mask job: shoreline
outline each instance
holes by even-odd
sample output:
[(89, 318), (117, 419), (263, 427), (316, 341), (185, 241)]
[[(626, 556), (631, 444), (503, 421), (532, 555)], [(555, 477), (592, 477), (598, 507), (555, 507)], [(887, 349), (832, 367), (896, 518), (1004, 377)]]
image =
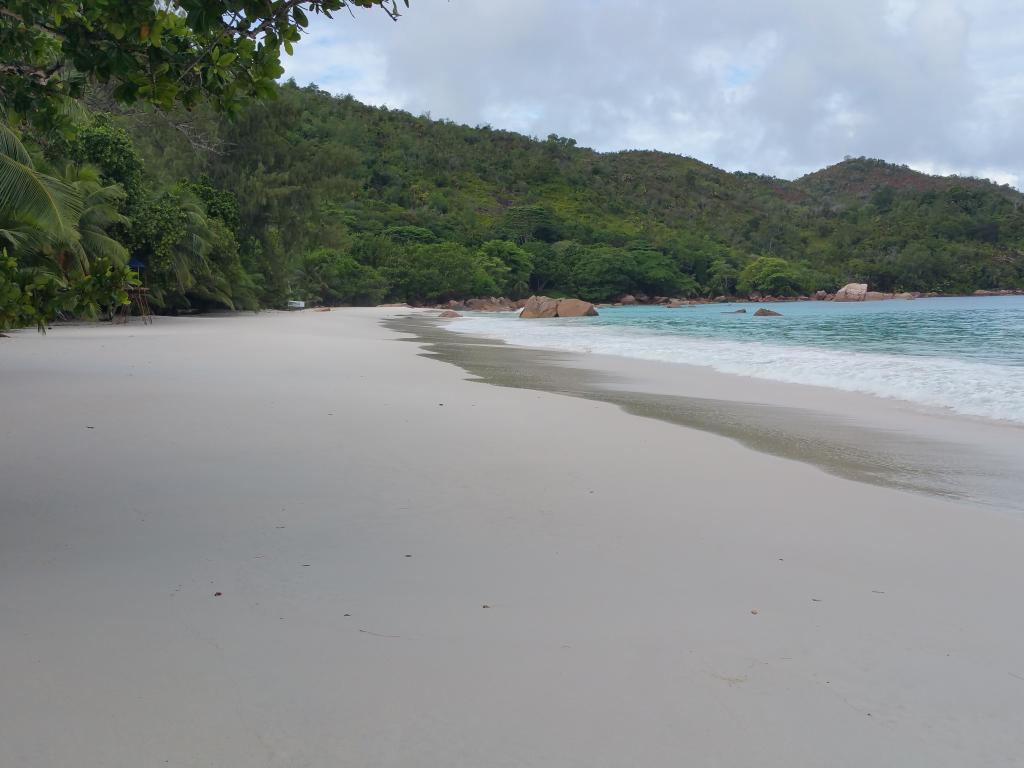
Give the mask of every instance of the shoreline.
[(997, 510), (838, 478), (804, 463), (750, 450), (733, 439), (627, 413), (618, 404), (477, 381), (380, 323), (406, 311), (355, 309), (221, 318), (159, 319), (154, 326), (54, 328), (47, 336), (20, 336), (0, 356), (0, 616), (0, 763), (55, 768), (71, 765), (380, 766), (661, 766), (926, 765), (936, 768), (1015, 765), (1023, 753), (1024, 668), (1019, 650), (1024, 614), (1014, 609), (1024, 580), (1024, 522)]
[[(1024, 381), (1018, 374), (1024, 360), (1014, 340), (1024, 309), (1021, 297), (1010, 296), (990, 307), (993, 313), (979, 313), (980, 328), (969, 328), (973, 311), (982, 309), (976, 298), (946, 299), (944, 303), (884, 307), (862, 302), (846, 302), (837, 307), (800, 303), (777, 320), (756, 320), (737, 305), (709, 305), (688, 307), (692, 312), (675, 315), (672, 307), (618, 307), (604, 311), (602, 317), (583, 321), (518, 323), (509, 315), (475, 312), (452, 320), (451, 329), (501, 339), (511, 344), (594, 355), (606, 355), (643, 361), (689, 365), (765, 381), (814, 386), (906, 402), (917, 408), (1024, 427)], [(884, 326), (872, 340), (874, 317), (882, 318), (881, 326), (896, 325), (891, 334), (907, 334), (907, 342), (889, 347)], [(952, 340), (949, 354), (936, 342), (948, 330), (944, 322), (947, 311), (961, 338)], [(850, 319), (850, 337), (829, 339), (839, 326), (828, 324), (840, 317)], [(994, 356), (983, 354), (987, 337), (992, 340)], [(808, 337), (819, 325), (823, 329), (821, 338)]]
[(461, 331), (449, 331), (440, 320), (424, 314), (409, 319), (389, 320), (387, 326), (413, 335), (413, 342), (426, 345), (430, 355), (457, 366), (488, 383), (565, 394), (617, 404), (628, 412), (728, 437), (754, 450), (811, 464), (839, 477), (998, 507), (1019, 515), (1024, 509), (1024, 459), (1018, 450), (1024, 427), (1015, 423), (964, 415), (893, 398), (728, 373), (690, 364), (529, 347)]

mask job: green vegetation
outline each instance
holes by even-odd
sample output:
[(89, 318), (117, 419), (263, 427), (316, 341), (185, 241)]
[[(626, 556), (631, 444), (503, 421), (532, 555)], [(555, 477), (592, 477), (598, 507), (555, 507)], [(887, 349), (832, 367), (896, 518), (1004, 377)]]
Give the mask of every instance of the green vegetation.
[(0, 329), (34, 323), (42, 330), (57, 315), (97, 317), (128, 301), (127, 290), (140, 279), (128, 264), (139, 265), (158, 305), (170, 309), (196, 304), (257, 308), (257, 286), (241, 262), (236, 201), (198, 177), (170, 182), (146, 172), (130, 136), (106, 110), (122, 115), (126, 105), (139, 105), (142, 115), (193, 108), (200, 104), (231, 115), (255, 98), (273, 97), (281, 73), (280, 52), (290, 53), (312, 15), (375, 6), (397, 18), (399, 0), (171, 0), (167, 2), (124, 2), (120, 0), (8, 0), (0, 13)]
[(332, 304), (386, 300), (431, 303), (482, 294), (518, 297), (538, 292), (607, 301), (627, 292), (663, 297), (758, 293), (785, 296), (834, 289), (849, 281), (867, 282), (876, 290), (969, 292), (979, 288), (1024, 287), (1024, 195), (981, 180), (931, 177), (875, 160), (850, 160), (794, 182), (750, 174), (730, 174), (689, 158), (651, 152), (594, 153), (556, 135), (542, 141), (484, 126), (474, 128), (379, 108), (286, 83), (273, 100), (246, 108), (234, 119), (198, 117), (215, 152), (196, 152), (182, 133), (150, 121), (132, 131), (151, 178), (169, 184), (206, 175), (206, 184), (237, 202), (237, 230), (242, 262), (256, 287), (260, 305), (280, 305), (287, 297)]
[(135, 276), (125, 265), (128, 250), (108, 232), (128, 220), (117, 211), (124, 194), (120, 185), (106, 183), (96, 167), (68, 165), (60, 173), (47, 165), (37, 164), (18, 137), (8, 126), (0, 125), (0, 234), (0, 328), (34, 324), (41, 329), (58, 313), (72, 313), (91, 318), (128, 299), (125, 289), (134, 283)]
[(331, 305), (402, 301), (432, 303), (478, 295), (526, 296), (533, 292), (607, 300), (628, 292), (651, 296), (798, 295), (857, 281), (883, 291), (969, 292), (980, 289), (1024, 287), (1024, 195), (978, 179), (932, 177), (877, 160), (851, 159), (793, 182), (752, 174), (725, 172), (690, 158), (654, 152), (595, 153), (555, 134), (542, 141), (485, 126), (467, 127), (331, 96), (313, 86), (275, 85), (281, 48), (288, 50), (312, 13), (328, 13), (351, 5), (399, 11), (393, 0), (184, 0), (171, 4), (15, 0), (0, 13), (0, 94), (5, 109), (0, 146), (0, 326), (44, 324), (57, 315), (95, 316), (111, 312), (135, 279), (146, 285), (160, 310), (276, 307), (293, 298)]

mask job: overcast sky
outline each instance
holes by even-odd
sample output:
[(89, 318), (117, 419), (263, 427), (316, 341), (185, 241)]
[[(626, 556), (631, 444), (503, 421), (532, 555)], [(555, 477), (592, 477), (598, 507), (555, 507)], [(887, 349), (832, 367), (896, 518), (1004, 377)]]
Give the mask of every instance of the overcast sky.
[(554, 132), (599, 150), (656, 149), (692, 156), (729, 170), (747, 170), (790, 178), (841, 160), (845, 155), (878, 157), (929, 172), (983, 176), (1021, 187), (1024, 179), (1024, 0), (578, 0), (415, 0), (396, 24), (378, 10), (336, 14), (335, 20), (317, 19), (287, 65), (287, 75), (334, 93), (472, 125), (485, 124), (542, 137)]

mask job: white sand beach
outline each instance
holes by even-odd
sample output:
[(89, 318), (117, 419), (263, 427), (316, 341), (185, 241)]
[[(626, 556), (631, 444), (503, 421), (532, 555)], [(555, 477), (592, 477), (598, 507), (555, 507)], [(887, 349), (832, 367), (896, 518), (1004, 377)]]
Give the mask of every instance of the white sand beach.
[(760, 453), (725, 437), (629, 414), (613, 404), (470, 381), (460, 368), (426, 357), (380, 323), (394, 308), (158, 319), (152, 327), (86, 325), (0, 338), (0, 766), (137, 768), (141, 766), (392, 767), (850, 766), (1024, 766), (1024, 518), (1009, 512), (840, 479), (811, 465)]

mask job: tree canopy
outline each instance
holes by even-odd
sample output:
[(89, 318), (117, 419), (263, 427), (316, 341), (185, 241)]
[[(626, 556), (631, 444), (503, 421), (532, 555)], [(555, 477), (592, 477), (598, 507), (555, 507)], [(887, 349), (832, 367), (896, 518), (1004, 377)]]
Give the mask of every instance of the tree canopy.
[(208, 99), (221, 109), (237, 110), (247, 98), (272, 96), (274, 81), (284, 72), (279, 58), (282, 49), (289, 55), (314, 16), (377, 6), (395, 19), (399, 14), (399, 0), (159, 0), (7, 0), (0, 12), (0, 97), (8, 110), (26, 116), (38, 127), (60, 123), (66, 129), (70, 101), (80, 98), (89, 83), (108, 84), (118, 103), (148, 102), (166, 109), (179, 105), (189, 109)]

